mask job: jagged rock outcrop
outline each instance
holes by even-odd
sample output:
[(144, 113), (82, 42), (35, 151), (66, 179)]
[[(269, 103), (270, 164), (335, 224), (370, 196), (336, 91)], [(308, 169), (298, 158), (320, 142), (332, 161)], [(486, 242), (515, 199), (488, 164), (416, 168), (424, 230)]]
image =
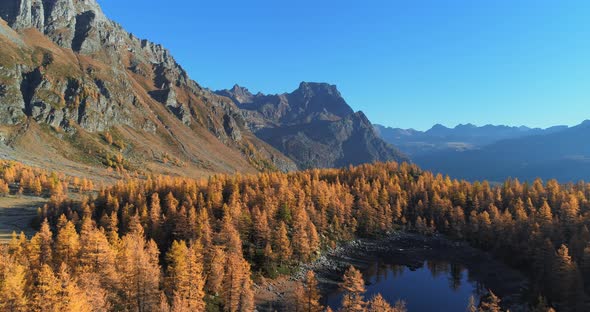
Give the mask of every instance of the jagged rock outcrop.
[[(23, 125), (31, 120), (71, 135), (82, 130), (100, 137), (100, 133), (120, 128), (121, 140), (127, 140), (128, 153), (141, 151), (157, 160), (171, 152), (177, 151), (178, 164), (187, 163), (212, 171), (233, 172), (237, 170), (265, 169), (294, 170), (296, 165), (286, 157), (249, 133), (239, 109), (229, 100), (200, 87), (161, 45), (137, 38), (106, 17), (95, 0), (2, 0), (0, 6), (0, 123), (7, 125)], [(78, 145), (88, 149), (88, 144), (78, 144), (77, 138), (71, 138)]]
[(99, 5), (93, 0), (5, 0), (0, 3), (0, 16), (14, 29), (20, 30), (30, 28), (36, 28), (61, 46), (67, 48), (71, 48), (76, 51), (93, 52), (97, 51), (102, 47), (98, 44), (108, 41), (112, 32), (108, 29), (114, 24), (105, 17)]
[(406, 161), (406, 157), (396, 149), (379, 138), (370, 122), (362, 112), (355, 113), (342, 97), (336, 86), (323, 83), (312, 83), (302, 82), (295, 92), (276, 95), (252, 94), (245, 88), (236, 85), (232, 89), (217, 91), (217, 94), (229, 97), (241, 109), (246, 123), (257, 136), (273, 146), (295, 161), (301, 169), (321, 167), (337, 167), (389, 160)]
[[(161, 45), (137, 38), (106, 17), (95, 0), (5, 0), (0, 3), (0, 16), (12, 29), (0, 24), (0, 106), (0, 120), (3, 124), (18, 125), (31, 120), (71, 135), (80, 131), (97, 134), (119, 127), (122, 139), (126, 135), (129, 144), (119, 145), (144, 151), (156, 158), (174, 149), (189, 163), (215, 170), (230, 171), (246, 166), (263, 169), (293, 170), (299, 168), (342, 166), (374, 161), (405, 160), (395, 149), (377, 138), (370, 123), (362, 113), (355, 113), (345, 101), (335, 86), (322, 83), (302, 83), (295, 92), (278, 95), (253, 94), (239, 86), (215, 94), (199, 86)], [(206, 144), (217, 151), (203, 148)]]
[[(16, 96), (17, 104), (22, 98), (22, 103), (16, 106), (22, 108), (24, 115), (30, 117), (36, 121), (44, 123), (54, 127), (68, 130), (72, 129), (72, 123), (76, 123), (89, 132), (100, 132), (116, 125), (126, 125), (133, 126), (130, 112), (122, 103), (132, 103), (135, 99), (133, 94), (117, 93), (117, 98), (113, 98), (102, 80), (97, 78), (88, 82), (80, 78), (70, 77), (62, 79), (56, 79), (43, 67), (37, 67), (30, 71), (23, 71), (27, 68), (19, 68), (20, 80), (20, 94)], [(9, 118), (14, 121), (22, 120), (22, 113), (14, 110)], [(125, 84), (119, 87), (125, 88)]]
[(0, 15), (4, 20), (8, 22), (10, 26), (16, 29), (33, 28), (43, 28), (45, 24), (45, 15), (44, 4), (42, 0), (21, 0), (17, 1), (2, 1), (0, 4)]
[(186, 125), (189, 126), (192, 120), (190, 109), (186, 104), (178, 102), (176, 93), (173, 86), (169, 86), (162, 90), (157, 90), (150, 92), (150, 95), (159, 102), (163, 104), (180, 120)]
[(352, 109), (342, 97), (336, 86), (325, 83), (314, 83), (302, 82), (299, 87), (294, 92), (277, 95), (267, 95), (260, 93), (254, 95), (245, 88), (236, 85), (232, 89), (217, 91), (216, 93), (230, 98), (243, 110), (250, 115), (250, 121), (262, 121), (267, 124), (282, 125), (292, 125), (317, 121), (335, 121), (354, 113)]

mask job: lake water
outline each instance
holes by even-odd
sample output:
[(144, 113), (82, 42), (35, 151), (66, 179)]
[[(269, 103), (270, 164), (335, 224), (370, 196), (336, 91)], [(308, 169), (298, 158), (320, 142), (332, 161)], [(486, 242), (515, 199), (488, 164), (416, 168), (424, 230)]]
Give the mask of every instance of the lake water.
[[(470, 279), (468, 270), (461, 266), (445, 262), (425, 261), (423, 266), (418, 268), (410, 268), (405, 266), (376, 263), (362, 272), (367, 283), (365, 297), (366, 301), (379, 293), (392, 304), (399, 300), (405, 300), (409, 312), (457, 312), (466, 311), (470, 295), (474, 296), (477, 304), (484, 289), (483, 285)], [(335, 292), (328, 295), (326, 299), (329, 306), (335, 310), (340, 307), (342, 292)]]

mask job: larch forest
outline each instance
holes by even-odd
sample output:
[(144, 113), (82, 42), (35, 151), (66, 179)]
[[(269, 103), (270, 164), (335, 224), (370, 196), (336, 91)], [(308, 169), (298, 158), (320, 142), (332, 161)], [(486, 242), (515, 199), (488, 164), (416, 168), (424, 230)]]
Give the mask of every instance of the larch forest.
[(590, 312), (590, 182), (590, 120), (579, 120), (590, 115), (590, 40), (590, 1), (559, 1), (335, 1), (218, 0), (212, 1), (110, 0), (0, 0), (0, 312)]
[[(550, 311), (552, 304), (563, 311), (586, 311), (590, 281), (590, 232), (588, 228), (590, 205), (590, 184), (583, 183), (560, 185), (555, 181), (527, 183), (512, 180), (493, 186), (486, 182), (468, 183), (433, 174), (406, 163), (379, 163), (341, 169), (319, 169), (290, 173), (263, 173), (255, 175), (219, 175), (201, 180), (164, 176), (125, 180), (93, 192), (91, 182), (27, 167), (15, 162), (3, 162), (1, 171), (3, 192), (47, 194), (51, 199), (38, 213), (39, 232), (30, 239), (16, 233), (0, 254), (0, 307), (5, 311), (251, 311), (254, 307), (254, 285), (256, 280), (290, 273), (303, 263), (312, 261), (325, 250), (357, 237), (379, 237), (393, 231), (412, 231), (427, 235), (440, 233), (490, 252), (530, 275), (539, 298), (532, 311)], [(381, 296), (364, 298), (364, 282), (360, 272), (352, 266), (344, 275), (340, 287), (345, 292), (341, 311), (406, 311), (402, 301), (391, 307)], [(293, 311), (324, 311), (314, 274), (310, 270), (298, 284), (291, 298)], [(500, 311), (500, 299), (491, 292), (481, 303), (469, 302), (470, 311)], [(79, 193), (83, 198), (79, 203), (68, 199), (67, 192)]]

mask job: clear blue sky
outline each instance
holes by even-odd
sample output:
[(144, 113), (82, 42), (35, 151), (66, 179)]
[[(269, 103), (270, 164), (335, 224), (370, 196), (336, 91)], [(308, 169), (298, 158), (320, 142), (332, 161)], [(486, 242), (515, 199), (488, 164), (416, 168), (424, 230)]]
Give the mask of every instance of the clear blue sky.
[(136, 35), (166, 45), (195, 81), (212, 89), (230, 88), (235, 83), (248, 87), (252, 92), (277, 93), (294, 90), (301, 81), (318, 81), (336, 84), (347, 101), (355, 110), (363, 110), (373, 122), (396, 127), (426, 129), (436, 123), (453, 126), (459, 123), (524, 125), (545, 127), (556, 124), (573, 125), (590, 118), (590, 0), (374, 0), (360, 1), (338, 0), (302, 0), (294, 1), (272, 0), (178, 0), (174, 1), (150, 0), (98, 0), (106, 14)]

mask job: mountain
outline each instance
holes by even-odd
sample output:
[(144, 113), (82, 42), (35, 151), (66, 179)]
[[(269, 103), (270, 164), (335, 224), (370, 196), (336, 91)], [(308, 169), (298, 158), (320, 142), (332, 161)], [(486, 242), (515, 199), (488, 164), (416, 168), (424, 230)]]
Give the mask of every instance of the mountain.
[(447, 174), (453, 177), (474, 180), (487, 179), (493, 181), (501, 181), (508, 177), (513, 177), (529, 181), (539, 177), (543, 179), (557, 179), (564, 182), (590, 179), (590, 144), (586, 143), (590, 135), (590, 121), (586, 121), (579, 125), (571, 128), (564, 127), (552, 128), (544, 133), (499, 141), (474, 150), (460, 151), (444, 151), (416, 156), (413, 160), (423, 168)]
[(473, 150), (502, 140), (518, 138), (534, 135), (539, 135), (557, 132), (567, 129), (567, 126), (557, 126), (546, 129), (534, 128), (530, 128), (523, 126), (517, 127), (513, 127), (501, 125), (487, 125), (480, 127), (470, 124), (460, 124), (453, 128), (449, 128), (439, 124), (426, 131), (419, 131), (412, 129), (407, 129), (391, 128), (379, 125), (375, 125), (375, 127), (381, 137), (386, 141), (396, 146), (405, 153), (412, 156), (425, 156), (431, 153), (449, 151), (460, 151)]
[(339, 167), (377, 161), (386, 161), (391, 160), (404, 161), (408, 159), (395, 148), (378, 137), (371, 123), (362, 112), (355, 112), (345, 101), (336, 86), (323, 83), (302, 82), (294, 92), (275, 95), (253, 94), (245, 88), (236, 85), (232, 89), (216, 91), (217, 94), (230, 98), (242, 111), (247, 125), (258, 137), (271, 145), (295, 161), (300, 169), (323, 167)]
[(165, 47), (136, 37), (106, 17), (95, 0), (3, 0), (0, 5), (0, 157), (19, 160), (26, 163), (79, 175), (104, 175), (107, 167), (121, 172), (134, 171), (147, 174), (208, 175), (212, 173), (255, 172), (263, 170), (291, 171), (301, 168), (342, 166), (367, 162), (405, 159), (399, 152), (376, 136), (370, 121), (361, 113), (354, 113), (335, 87), (327, 84), (303, 83), (295, 92), (278, 95), (254, 95), (239, 86), (216, 94), (193, 81)]
[(296, 169), (294, 162), (252, 134), (246, 126), (241, 111), (232, 101), (208, 91), (189, 78), (186, 72), (161, 45), (137, 38), (106, 17), (95, 0), (2, 0), (0, 5), (0, 155), (4, 158), (11, 158), (49, 168), (87, 174), (89, 170), (109, 166), (116, 169), (130, 168), (147, 173), (164, 173), (188, 175), (207, 175), (214, 172), (255, 172), (266, 169), (287, 171)]

